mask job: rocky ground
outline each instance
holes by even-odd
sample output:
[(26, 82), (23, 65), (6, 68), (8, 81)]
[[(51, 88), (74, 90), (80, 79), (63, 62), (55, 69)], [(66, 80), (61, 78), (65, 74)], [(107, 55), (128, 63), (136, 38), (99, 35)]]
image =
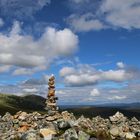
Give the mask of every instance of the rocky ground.
[(109, 119), (105, 119), (98, 116), (91, 119), (82, 116), (79, 118), (77, 120), (73, 114), (66, 111), (63, 111), (62, 113), (50, 114), (41, 115), (38, 112), (28, 113), (20, 111), (15, 114), (16, 115), (11, 115), (10, 113), (6, 113), (4, 116), (0, 116), (0, 140), (114, 140), (112, 139), (121, 140), (140, 140), (140, 121), (138, 121), (134, 116), (131, 120), (126, 117), (121, 113), (117, 112), (114, 116), (110, 116)]

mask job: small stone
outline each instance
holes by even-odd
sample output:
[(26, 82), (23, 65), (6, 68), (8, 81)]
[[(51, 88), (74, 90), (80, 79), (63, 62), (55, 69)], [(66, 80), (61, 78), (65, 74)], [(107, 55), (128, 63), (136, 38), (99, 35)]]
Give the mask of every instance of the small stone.
[(78, 140), (78, 136), (75, 129), (71, 128), (67, 130), (66, 130), (64, 134), (64, 136), (65, 140)]
[(133, 122), (138, 122), (137, 118), (135, 117), (134, 117), (130, 120)]
[(56, 119), (54, 117), (50, 116), (45, 118), (47, 119), (45, 120), (50, 121), (54, 121)]
[(79, 137), (78, 140), (89, 140), (90, 137), (91, 136), (82, 131), (79, 131), (78, 136)]
[(117, 127), (112, 128), (110, 129), (110, 133), (111, 135), (117, 137), (115, 136), (119, 136), (119, 128)]
[(130, 132), (127, 132), (126, 135), (126, 139), (132, 139), (136, 138), (135, 134)]
[(8, 111), (2, 118), (3, 121), (8, 121), (6, 122), (13, 120), (13, 117)]
[(20, 120), (25, 120), (27, 115), (27, 113), (26, 112), (22, 112), (18, 118)]
[(28, 132), (24, 134), (23, 135), (21, 138), (21, 140), (39, 140), (37, 136), (36, 132)]
[(122, 113), (118, 112), (114, 115), (109, 117), (111, 122), (113, 123), (116, 122), (125, 122), (126, 120), (126, 118)]
[(70, 127), (69, 123), (66, 121), (62, 119), (60, 120), (58, 120), (57, 123), (59, 128), (62, 129)]
[(13, 122), (15, 124), (16, 124), (20, 121), (18, 119), (14, 119)]
[(56, 134), (56, 132), (55, 131), (47, 128), (42, 128), (44, 129), (40, 129), (40, 133), (44, 138), (49, 137), (53, 137), (51, 136)]
[(21, 127), (18, 129), (18, 132), (25, 132), (30, 128), (26, 125)]

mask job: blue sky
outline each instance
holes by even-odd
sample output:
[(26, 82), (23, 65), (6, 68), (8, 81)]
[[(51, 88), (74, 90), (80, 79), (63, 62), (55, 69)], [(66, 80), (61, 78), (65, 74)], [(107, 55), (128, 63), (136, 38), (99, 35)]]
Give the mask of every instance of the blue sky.
[(93, 104), (110, 103), (139, 102), (140, 98), (140, 65), (139, 61), (140, 57), (140, 15), (140, 4), (139, 0), (131, 1), (133, 0), (99, 0), (47, 0), (0, 0), (0, 92), (5, 93), (11, 93), (19, 95), (33, 93), (46, 97), (48, 77), (53, 73), (56, 77), (57, 96), (59, 96), (59, 104)]

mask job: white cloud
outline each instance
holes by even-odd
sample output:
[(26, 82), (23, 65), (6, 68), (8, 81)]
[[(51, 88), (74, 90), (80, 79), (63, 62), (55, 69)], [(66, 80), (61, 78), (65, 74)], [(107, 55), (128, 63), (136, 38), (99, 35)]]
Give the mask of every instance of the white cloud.
[(136, 71), (138, 72), (133, 71), (133, 69), (129, 70), (125, 69), (119, 69), (103, 71), (104, 70), (97, 70), (93, 67), (90, 65), (84, 65), (80, 64), (75, 67), (63, 67), (60, 71), (59, 73), (62, 78), (64, 79), (64, 83), (69, 86), (86, 86), (96, 84), (99, 82), (105, 81), (122, 82), (132, 79), (135, 79), (135, 76), (140, 72)]
[(102, 71), (100, 76), (101, 76), (102, 79), (113, 81), (119, 82), (124, 81), (128, 79), (129, 79), (133, 78), (134, 74), (135, 73), (127, 72), (127, 71), (123, 69), (124, 70), (114, 70)]
[(116, 0), (118, 1), (110, 0), (104, 0), (102, 5), (101, 6), (101, 11), (102, 13), (106, 13), (105, 19), (108, 23), (113, 25), (113, 26), (125, 28), (125, 29), (138, 28), (139, 30), (140, 26), (140, 20), (139, 16), (140, 10), (140, 1), (138, 0)]
[(8, 35), (7, 35), (0, 33), (0, 64), (8, 65), (12, 65), (18, 67), (20, 67), (12, 73), (15, 75), (22, 74), (27, 74), (46, 69), (54, 59), (60, 57), (58, 56), (62, 56), (64, 57), (73, 53), (77, 50), (78, 41), (78, 37), (70, 30), (69, 29), (59, 30), (54, 29), (56, 28), (47, 27), (43, 35), (37, 40), (35, 40), (32, 36), (26, 35), (22, 35), (21, 32), (20, 23), (16, 21), (13, 26), (11, 31), (10, 31)]
[(65, 67), (61, 69), (60, 72), (60, 76), (62, 76), (62, 77), (67, 75), (75, 73), (75, 69), (72, 67)]
[(86, 85), (95, 84), (98, 80), (99, 79), (98, 75), (96, 75), (97, 72), (89, 65), (78, 65), (77, 68), (71, 67), (65, 67), (61, 69), (59, 73), (61, 77), (63, 77), (66, 84), (73, 86), (82, 86)]
[(95, 88), (91, 90), (90, 95), (93, 96), (99, 96), (100, 95), (100, 91), (97, 89)]
[(22, 92), (29, 93), (38, 93), (38, 89), (34, 88), (27, 88), (22, 90), (24, 91)]
[(125, 64), (122, 62), (117, 62), (117, 64), (118, 68), (122, 68), (121, 69), (125, 67)]
[(93, 0), (70, 0), (74, 2), (75, 3), (71, 6), (74, 11), (74, 14), (70, 15), (68, 18), (68, 23), (73, 30), (80, 32), (85, 32), (95, 30), (99, 30), (111, 28), (114, 29), (119, 28), (123, 28), (128, 30), (133, 29), (140, 29), (140, 20), (139, 16), (140, 10), (140, 1), (138, 0), (104, 0), (100, 1), (96, 0), (92, 1)]
[(106, 28), (100, 20), (96, 19), (94, 19), (94, 17), (91, 13), (87, 13), (87, 14), (79, 16), (80, 15), (71, 15), (68, 19), (67, 21), (68, 23), (71, 27), (73, 29), (76, 31), (80, 32), (84, 31), (85, 32), (93, 30), (100, 30)]
[(4, 24), (4, 22), (2, 18), (0, 18), (0, 26), (1, 28)]
[(18, 68), (14, 70), (12, 74), (13, 75), (30, 75), (34, 73), (34, 71), (30, 69), (24, 68)]
[(123, 100), (127, 98), (124, 94), (124, 96), (118, 96), (117, 95), (107, 98), (110, 100)]
[(62, 95), (66, 93), (62, 90), (58, 90), (57, 89), (56, 94), (61, 94), (59, 95), (63, 94)]

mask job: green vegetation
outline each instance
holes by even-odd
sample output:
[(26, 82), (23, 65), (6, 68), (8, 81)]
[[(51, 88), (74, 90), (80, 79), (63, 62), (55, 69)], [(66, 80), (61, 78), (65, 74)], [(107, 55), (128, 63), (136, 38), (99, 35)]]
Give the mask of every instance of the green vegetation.
[(13, 114), (18, 111), (22, 110), (23, 111), (30, 112), (35, 111), (42, 112), (46, 111), (44, 110), (45, 104), (45, 99), (43, 97), (35, 95), (18, 96), (17, 96), (15, 95), (0, 94), (0, 115), (6, 114), (4, 113), (8, 111), (8, 112), (11, 112), (9, 113)]

